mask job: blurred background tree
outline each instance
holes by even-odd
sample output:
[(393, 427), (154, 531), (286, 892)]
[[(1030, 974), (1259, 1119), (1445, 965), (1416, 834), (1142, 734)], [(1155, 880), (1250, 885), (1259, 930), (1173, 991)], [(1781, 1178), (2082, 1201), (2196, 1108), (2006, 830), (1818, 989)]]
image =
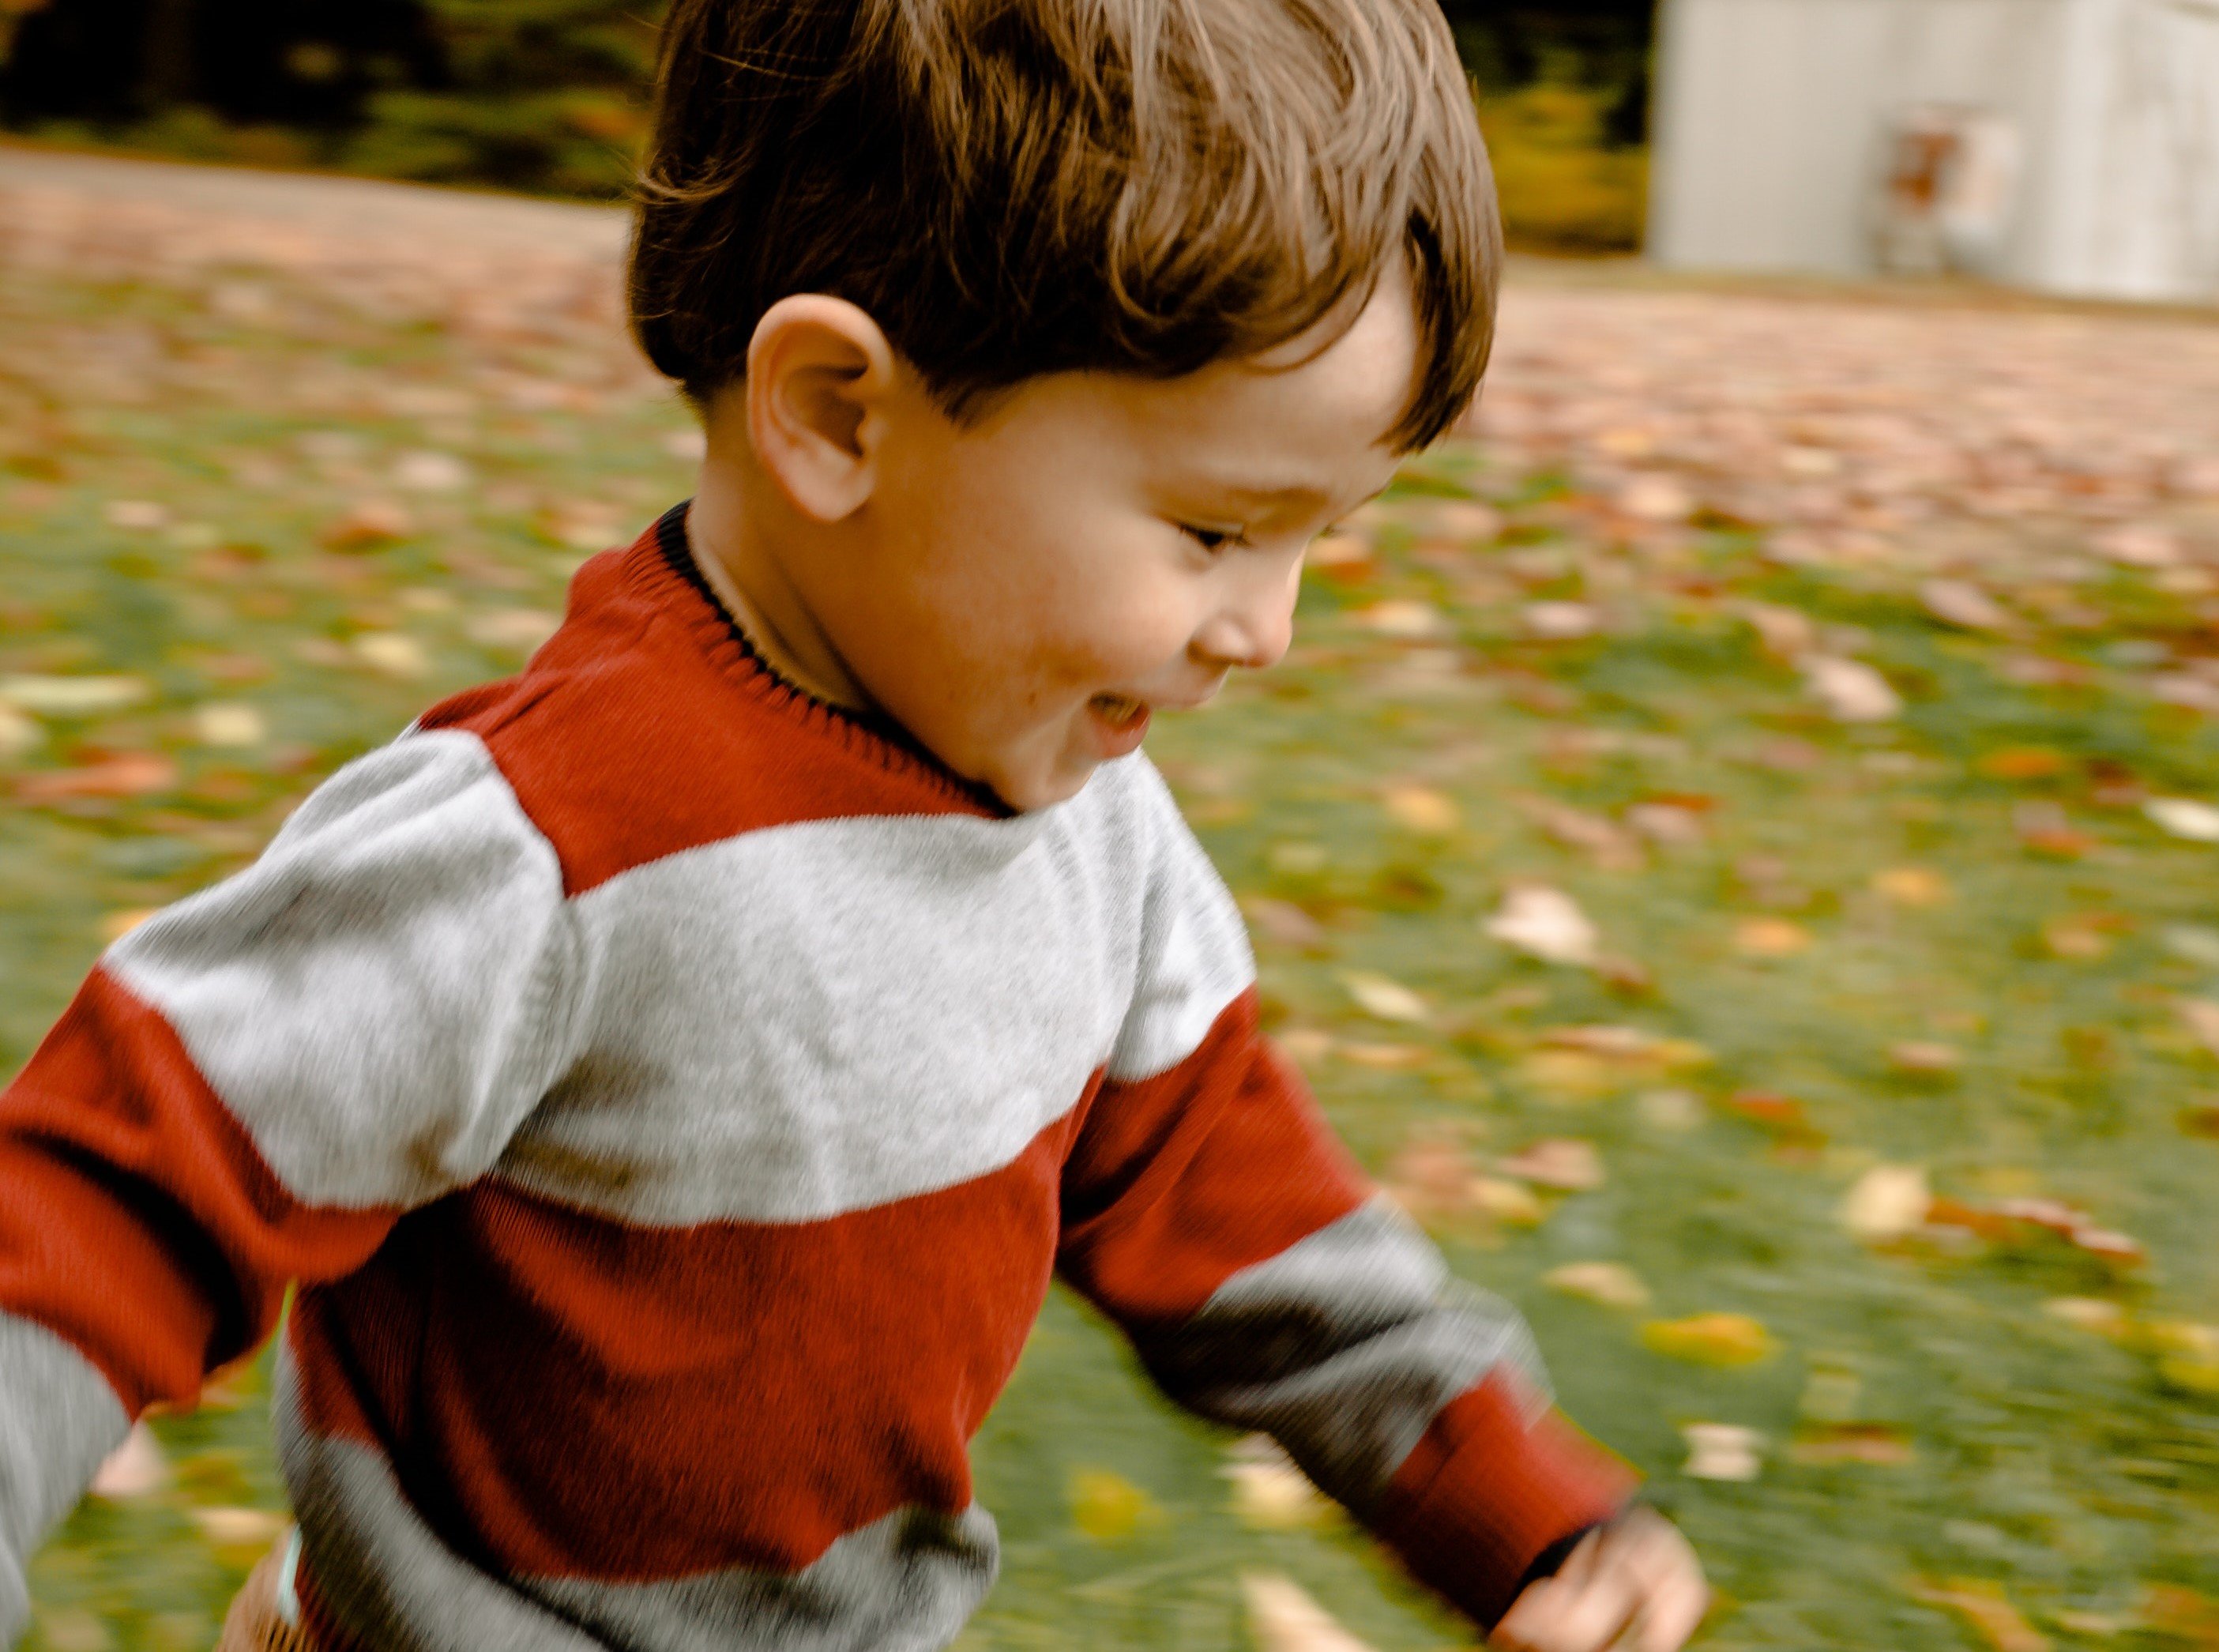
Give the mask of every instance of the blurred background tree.
[[(140, 148), (202, 159), (314, 167), (599, 198), (621, 195), (643, 127), (661, 0), (0, 0), (0, 126), (51, 141)], [(1535, 0), (1526, 5), (1444, 0), (1461, 52), (1476, 80), (1514, 242), (1557, 251), (1611, 252), (1639, 244), (1653, 0)]]

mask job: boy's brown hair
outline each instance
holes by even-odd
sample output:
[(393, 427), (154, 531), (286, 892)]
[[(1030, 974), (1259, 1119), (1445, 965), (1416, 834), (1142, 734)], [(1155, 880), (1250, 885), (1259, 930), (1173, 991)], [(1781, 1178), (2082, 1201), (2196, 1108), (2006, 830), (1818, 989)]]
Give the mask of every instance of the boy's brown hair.
[(658, 110), (629, 278), (632, 323), (650, 359), (699, 403), (743, 376), (750, 335), (769, 305), (796, 291), (833, 294), (867, 311), (951, 413), (963, 417), (996, 391), (1047, 372), (1093, 368), (1169, 377), (1290, 340), (1362, 296), (1401, 252), (1412, 279), (1420, 332), (1420, 381), (1391, 438), (1402, 449), (1425, 445), (1456, 419), (1475, 394), (1489, 349), (1501, 245), (1491, 177), (1465, 80), (1436, 0), (675, 0), (666, 27)]

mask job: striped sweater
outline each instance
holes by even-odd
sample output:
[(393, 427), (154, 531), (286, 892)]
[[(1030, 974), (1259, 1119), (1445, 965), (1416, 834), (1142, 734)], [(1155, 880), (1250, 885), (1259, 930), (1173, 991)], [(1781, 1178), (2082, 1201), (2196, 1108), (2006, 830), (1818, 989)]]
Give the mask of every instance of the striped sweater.
[(296, 1594), (320, 1644), (468, 1651), (934, 1649), (953, 1638), (995, 1575), (996, 1525), (973, 1499), (966, 1450), (1059, 1274), (1118, 1323), (1162, 1388), (1205, 1418), (1270, 1433), (1430, 1582), (1483, 1623), (1499, 1615), (1537, 1555), (1617, 1506), (1623, 1473), (1550, 1413), (1521, 1324), (1503, 1305), (1451, 1284), (1432, 1247), (1365, 1185), (1258, 1027), (1253, 967), (1237, 911), (1144, 757), (1109, 764), (1069, 803), (1012, 817), (898, 736), (804, 697), (763, 667), (700, 582), (680, 512), (577, 575), (564, 625), (519, 678), (459, 695), (318, 789), (251, 869), (153, 917), (112, 947), (0, 1104), (0, 1642), (24, 1625), (23, 1562), (140, 1410), (191, 1400), (208, 1370), (257, 1346), (298, 1281), (280, 1352), (276, 1425), (301, 1537)]

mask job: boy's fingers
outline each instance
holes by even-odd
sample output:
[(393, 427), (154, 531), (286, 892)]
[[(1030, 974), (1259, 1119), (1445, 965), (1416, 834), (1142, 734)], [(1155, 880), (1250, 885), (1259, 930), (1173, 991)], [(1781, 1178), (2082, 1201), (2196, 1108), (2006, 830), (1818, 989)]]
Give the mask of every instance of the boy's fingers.
[(1631, 1579), (1622, 1572), (1603, 1568), (1591, 1570), (1584, 1580), (1562, 1579), (1529, 1591), (1497, 1632), (1509, 1647), (1526, 1652), (1601, 1652), (1615, 1642), (1631, 1622), (1641, 1601)]
[(1679, 1652), (1700, 1624), (1708, 1606), (1708, 1588), (1700, 1579), (1678, 1574), (1653, 1594), (1638, 1624), (1638, 1639), (1633, 1643), (1638, 1652)]

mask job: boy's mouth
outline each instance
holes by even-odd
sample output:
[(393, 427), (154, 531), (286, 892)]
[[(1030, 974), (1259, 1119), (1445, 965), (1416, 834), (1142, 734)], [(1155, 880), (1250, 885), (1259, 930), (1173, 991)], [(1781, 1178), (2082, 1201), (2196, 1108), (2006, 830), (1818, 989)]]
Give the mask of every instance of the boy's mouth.
[(1124, 695), (1105, 692), (1092, 696), (1086, 705), (1089, 717), (1105, 755), (1116, 757), (1129, 753), (1141, 744), (1149, 724), (1151, 708), (1147, 702)]

